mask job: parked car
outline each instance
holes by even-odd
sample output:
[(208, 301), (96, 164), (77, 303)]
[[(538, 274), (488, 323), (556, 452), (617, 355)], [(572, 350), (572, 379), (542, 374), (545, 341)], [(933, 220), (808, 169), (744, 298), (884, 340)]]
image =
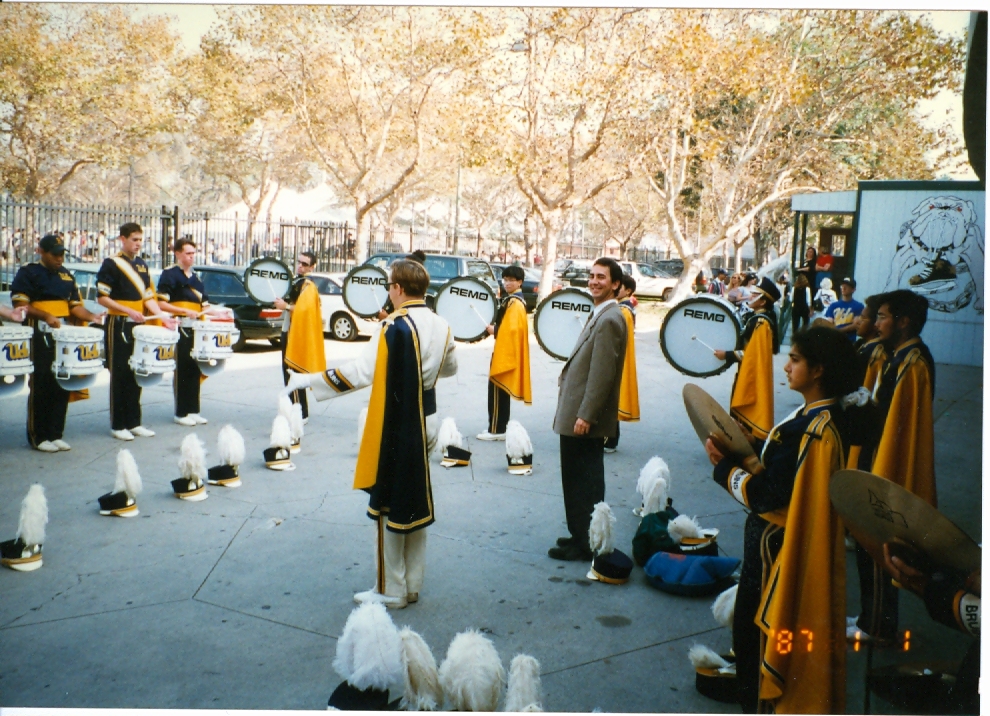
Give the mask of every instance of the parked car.
[[(684, 264), (682, 259), (669, 259), (653, 262), (652, 266), (665, 272), (678, 279), (683, 271)], [(706, 267), (699, 272), (695, 279), (694, 289), (696, 293), (702, 293), (707, 291), (708, 284), (712, 277), (711, 270)]]
[(591, 267), (594, 263), (589, 260), (570, 260), (571, 262), (564, 272), (560, 276), (560, 282), (564, 285), (586, 288), (588, 285), (588, 281)]
[(337, 340), (348, 341), (356, 339), (358, 335), (370, 335), (377, 322), (375, 319), (364, 319), (350, 311), (343, 300), (342, 286), (346, 273), (319, 273), (313, 272), (308, 275), (319, 291), (324, 333)]
[[(526, 267), (522, 267), (525, 275), (521, 289), (526, 305), (528, 313), (534, 311), (538, 303), (539, 284), (542, 276), (541, 270), (537, 268)], [(509, 264), (491, 264), (492, 268), (501, 284), (501, 278), (502, 272)], [(555, 280), (552, 290), (557, 290), (563, 286), (559, 281)], [(504, 284), (502, 287), (504, 292)]]
[[(432, 309), (434, 298), (438, 290), (452, 278), (463, 276), (475, 277), (488, 285), (497, 297), (501, 296), (500, 287), (490, 264), (486, 261), (472, 257), (437, 254), (426, 254), (425, 266), (430, 276), (430, 285), (427, 291), (426, 302)], [(400, 253), (378, 253), (368, 258), (365, 263), (387, 270), (394, 261), (405, 258), (408, 254)]]
[(635, 279), (637, 284), (636, 295), (645, 298), (658, 298), (664, 301), (668, 301), (677, 283), (678, 279), (660, 270), (656, 270), (648, 264), (625, 261), (618, 262), (625, 273)]

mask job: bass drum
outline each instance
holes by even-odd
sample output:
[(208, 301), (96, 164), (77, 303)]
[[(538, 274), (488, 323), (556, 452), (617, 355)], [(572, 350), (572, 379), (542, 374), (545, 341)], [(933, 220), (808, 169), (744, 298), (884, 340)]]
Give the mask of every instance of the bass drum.
[(551, 356), (565, 361), (570, 357), (578, 337), (594, 310), (594, 303), (589, 293), (576, 288), (565, 288), (549, 294), (538, 306), (534, 315), (534, 332), (541, 348)]
[(683, 374), (695, 377), (711, 377), (723, 372), (732, 364), (725, 360), (720, 360), (713, 354), (713, 350), (733, 351), (739, 347), (741, 328), (737, 315), (731, 303), (717, 296), (701, 295), (684, 300), (676, 305), (667, 313), (659, 334), (660, 346), (670, 365)]
[(291, 288), (293, 275), (290, 269), (282, 262), (272, 257), (257, 259), (246, 268), (243, 280), (245, 289), (251, 298), (264, 305), (272, 305), (275, 299), (287, 296)]
[(450, 280), (439, 289), (434, 300), (434, 311), (450, 325), (454, 339), (463, 342), (475, 342), (487, 337), (487, 326), (494, 322), (497, 309), (497, 299), (489, 286), (477, 278), (471, 277), (459, 277)]
[(373, 265), (362, 265), (351, 270), (344, 279), (342, 286), (342, 295), (344, 303), (351, 312), (362, 318), (376, 318), (388, 300), (388, 289), (389, 279), (387, 273), (382, 269)]

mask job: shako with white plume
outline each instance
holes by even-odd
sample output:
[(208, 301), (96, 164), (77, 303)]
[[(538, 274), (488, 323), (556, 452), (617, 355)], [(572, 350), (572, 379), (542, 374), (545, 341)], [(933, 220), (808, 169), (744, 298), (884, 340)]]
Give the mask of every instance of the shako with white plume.
[(143, 488), (141, 477), (135, 459), (129, 450), (123, 449), (118, 452), (116, 463), (116, 477), (113, 491), (98, 498), (100, 509), (100, 514), (106, 516), (133, 517), (139, 514), (136, 498)]
[(217, 442), (219, 456), (221, 461), (220, 465), (209, 468), (207, 480), (210, 484), (233, 488), (242, 484), (239, 474), (239, 467), (245, 458), (246, 453), (244, 440), (240, 433), (229, 423), (219, 431)]
[(204, 480), (207, 476), (207, 472), (204, 446), (201, 440), (194, 434), (190, 433), (183, 439), (180, 450), (180, 457), (178, 463), (180, 471), (180, 477), (170, 482), (175, 496), (181, 499), (191, 501), (201, 501), (208, 497)]
[(614, 547), (614, 530), (616, 519), (607, 503), (603, 501), (595, 505), (589, 529), (589, 545), (595, 556), (590, 570), (586, 576), (591, 580), (614, 584), (622, 584), (628, 581), (633, 565), (632, 558)]
[(43, 486), (36, 483), (30, 487), (22, 502), (17, 532), (14, 539), (0, 542), (0, 564), (17, 571), (27, 572), (37, 570), (43, 565), (42, 546), (45, 540), (45, 528), (48, 521), (48, 508)]
[(521, 423), (515, 420), (511, 420), (507, 423), (506, 432), (506, 453), (509, 473), (519, 475), (531, 475), (533, 462), (533, 446), (527, 431)]

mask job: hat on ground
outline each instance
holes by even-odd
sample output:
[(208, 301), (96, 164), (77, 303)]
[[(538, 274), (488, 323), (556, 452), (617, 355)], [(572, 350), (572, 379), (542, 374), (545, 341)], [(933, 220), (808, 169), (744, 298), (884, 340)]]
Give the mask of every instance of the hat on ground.
[(595, 555), (591, 568), (586, 576), (590, 580), (614, 584), (622, 584), (628, 581), (634, 564), (629, 556), (614, 547), (614, 538), (613, 533), (616, 520), (607, 502), (600, 502), (595, 505), (589, 529), (589, 545)]
[(202, 441), (195, 434), (190, 433), (183, 439), (179, 461), (180, 477), (170, 482), (176, 498), (191, 501), (201, 501), (206, 499), (208, 495), (204, 481), (207, 475), (205, 463), (205, 453)]
[(404, 626), (399, 633), (402, 644), (402, 656), (405, 680), (404, 693), (400, 703), (401, 709), (417, 711), (439, 711), (443, 704), (443, 693), (439, 683), (438, 668), (434, 657), (429, 647), (419, 634)]
[(696, 671), (696, 690), (704, 696), (723, 703), (738, 703), (735, 656), (731, 655), (720, 655), (709, 648), (699, 644), (694, 644), (690, 649), (688, 655), (690, 660)]
[(143, 488), (142, 481), (133, 456), (128, 449), (123, 449), (118, 452), (116, 464), (116, 477), (113, 491), (105, 494), (98, 498), (101, 516), (135, 517), (140, 513), (135, 499)]
[(712, 594), (727, 589), (733, 582), (731, 575), (741, 562), (736, 558), (675, 554), (661, 551), (653, 555), (644, 566), (644, 570), (651, 584), (661, 590), (673, 594), (688, 596), (700, 596)]
[(56, 255), (61, 255), (65, 253), (66, 248), (59, 236), (55, 234), (47, 234), (39, 241), (39, 247), (42, 251)]
[(353, 610), (349, 616), (337, 644), (333, 667), (345, 681), (336, 688), (328, 702), (328, 708), (343, 710), (383, 710), (389, 707), (389, 685), (399, 683), (403, 678), (402, 645), (399, 633), (383, 605), (375, 603), (365, 603)]
[(540, 664), (534, 657), (523, 654), (517, 654), (510, 663), (505, 709), (506, 712), (542, 712), (542, 692), (540, 674)]
[(295, 466), (291, 461), (291, 435), (289, 421), (284, 415), (279, 414), (274, 418), (270, 439), (270, 447), (263, 451), (266, 467), (273, 470), (284, 471), (294, 470)]
[(669, 503), (668, 495), (671, 479), (668, 465), (660, 456), (653, 456), (641, 470), (637, 482), (636, 490), (642, 497), (642, 505), (632, 510), (638, 516), (643, 516), (663, 510)]
[(774, 281), (768, 277), (764, 276), (760, 281), (758, 285), (753, 288), (764, 296), (770, 303), (774, 303), (781, 298), (780, 292)]
[(44, 488), (39, 484), (33, 484), (22, 502), (16, 539), (0, 542), (0, 564), (17, 571), (35, 571), (43, 565), (42, 546), (45, 540), (45, 526), (48, 521), (48, 511)]
[(454, 418), (446, 417), (442, 422), (437, 435), (437, 445), (442, 454), (441, 465), (447, 468), (458, 466), (466, 466), (470, 464), (471, 452), (463, 448), (463, 438), (456, 425)]
[(685, 553), (718, 556), (718, 549), (716, 540), (718, 532), (716, 528), (702, 529), (695, 518), (684, 515), (679, 515), (667, 522), (667, 529), (671, 538), (676, 544), (679, 549), (667, 551), (679, 551)]
[(439, 670), (439, 679), (449, 709), (457, 711), (496, 711), (500, 692), (505, 682), (505, 672), (494, 644), (478, 631), (469, 630), (456, 635), (449, 646), (446, 656)]
[(239, 467), (245, 457), (245, 446), (242, 435), (229, 423), (221, 429), (218, 435), (218, 451), (222, 464), (208, 469), (207, 482), (210, 484), (233, 488), (242, 484), (239, 474)]
[(533, 462), (533, 447), (529, 436), (523, 425), (514, 419), (507, 422), (506, 433), (506, 451), (509, 473), (517, 475), (531, 475)]

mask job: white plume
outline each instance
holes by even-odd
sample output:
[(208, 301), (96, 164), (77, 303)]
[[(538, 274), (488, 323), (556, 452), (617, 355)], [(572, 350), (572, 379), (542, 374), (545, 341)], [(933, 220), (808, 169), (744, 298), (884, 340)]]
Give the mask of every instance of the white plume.
[(737, 584), (720, 593), (713, 603), (711, 609), (716, 620), (721, 626), (732, 629), (734, 615), (734, 610), (738, 585)]
[(122, 449), (118, 452), (116, 464), (116, 478), (115, 482), (114, 493), (125, 492), (132, 500), (142, 491), (143, 487), (142, 482), (135, 459), (129, 450)]
[(48, 521), (48, 508), (43, 486), (36, 483), (30, 487), (21, 505), (21, 509), (16, 537), (20, 538), (26, 545), (39, 545), (44, 543), (45, 537), (45, 526)]
[(667, 464), (660, 456), (653, 456), (641, 470), (638, 479), (636, 489), (639, 494), (645, 499), (648, 495), (652, 486), (657, 478), (663, 478), (669, 486), (670, 476), (669, 469)]
[(358, 418), (358, 445), (360, 446), (363, 438), (363, 434), (367, 418), (368, 412), (368, 408), (366, 405), (360, 412)]
[(291, 444), (291, 435), (290, 426), (287, 418), (281, 414), (276, 416), (273, 421), (270, 439), (270, 446), (274, 447), (289, 448)]
[(221, 429), (218, 435), (218, 452), (223, 463), (227, 465), (238, 466), (242, 463), (245, 457), (245, 444), (242, 436), (232, 425), (228, 424)]
[(293, 440), (300, 440), (304, 435), (304, 426), (302, 410), (302, 405), (298, 403), (294, 403), (291, 408), (289, 417), (290, 429), (290, 435)]
[(507, 423), (506, 432), (506, 453), (509, 458), (516, 459), (533, 454), (533, 446), (527, 431), (521, 423), (515, 420), (511, 420)]
[(668, 498), (668, 484), (665, 478), (659, 476), (652, 484), (644, 499), (644, 506), (642, 512), (643, 516), (650, 514), (659, 512), (665, 509)]
[(592, 516), (589, 531), (589, 546), (594, 553), (600, 555), (611, 553), (614, 549), (614, 538), (613, 533), (616, 520), (608, 504), (603, 501), (595, 505)]
[(401, 706), (406, 711), (438, 711), (443, 703), (443, 693), (439, 683), (438, 668), (434, 657), (429, 647), (419, 634), (404, 626), (399, 633), (401, 639), (405, 681), (405, 688)]
[(456, 635), (448, 648), (447, 655), (439, 670), (439, 678), (449, 709), (461, 711), (496, 711), (499, 695), (505, 681), (505, 672), (493, 643), (477, 631), (470, 630)]
[(279, 394), (278, 403), (278, 414), (283, 416), (288, 420), (290, 417), (293, 403), (289, 395), (285, 394)]
[(695, 669), (701, 668), (716, 669), (725, 668), (730, 664), (718, 654), (708, 647), (700, 644), (695, 644), (689, 649), (688, 656)]
[(463, 448), (463, 438), (457, 427), (453, 417), (446, 417), (442, 422), (439, 429), (437, 439), (437, 449), (442, 452), (448, 447), (452, 446), (460, 448)]
[(181, 477), (192, 479), (202, 482), (207, 475), (205, 449), (202, 441), (194, 433), (190, 433), (182, 441), (179, 461), (178, 461)]
[(669, 535), (673, 541), (679, 544), (687, 537), (694, 538), (700, 538), (704, 536), (696, 519), (682, 514), (667, 523), (667, 530)]
[(382, 690), (388, 689), (390, 685), (401, 683), (403, 679), (402, 644), (399, 633), (383, 605), (366, 603), (353, 610), (347, 620), (337, 646), (333, 667), (350, 685), (360, 690), (371, 688)]
[(530, 655), (520, 654), (514, 657), (510, 664), (506, 701), (504, 710), (508, 712), (543, 712), (541, 690), (540, 663)]

